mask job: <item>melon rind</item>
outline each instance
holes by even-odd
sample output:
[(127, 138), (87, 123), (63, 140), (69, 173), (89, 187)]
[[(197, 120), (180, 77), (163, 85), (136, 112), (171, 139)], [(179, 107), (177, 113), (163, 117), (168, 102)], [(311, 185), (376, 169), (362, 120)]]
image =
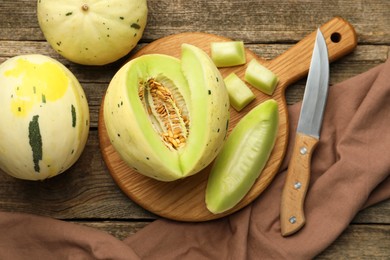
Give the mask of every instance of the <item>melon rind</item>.
[[(87, 100), (83, 89), (73, 74), (59, 62), (47, 56), (35, 54), (18, 56), (11, 58), (0, 65), (0, 108), (1, 112), (0, 121), (0, 169), (8, 174), (17, 178), (29, 180), (43, 180), (57, 175), (67, 170), (77, 161), (85, 147), (89, 131), (89, 110)], [(34, 160), (30, 134), (31, 122), (39, 124), (39, 133), (42, 144), (42, 160)], [(68, 83), (60, 89), (56, 86), (60, 84), (58, 74)], [(14, 107), (15, 102), (19, 102), (18, 109)], [(58, 75), (53, 76), (56, 72)]]
[[(227, 91), (222, 76), (209, 57), (204, 51), (192, 45), (182, 44), (182, 60), (163, 54), (150, 54), (141, 56), (130, 61), (121, 68), (113, 78), (108, 87), (104, 101), (104, 112), (105, 124), (111, 143), (120, 156), (131, 168), (144, 175), (162, 181), (174, 181), (197, 173), (211, 163), (218, 153), (226, 137), (229, 118), (229, 101)], [(162, 141), (159, 134), (155, 131), (138, 96), (138, 81), (163, 75), (174, 82), (179, 89), (186, 103), (190, 117), (189, 135), (185, 146), (177, 150), (170, 149)]]

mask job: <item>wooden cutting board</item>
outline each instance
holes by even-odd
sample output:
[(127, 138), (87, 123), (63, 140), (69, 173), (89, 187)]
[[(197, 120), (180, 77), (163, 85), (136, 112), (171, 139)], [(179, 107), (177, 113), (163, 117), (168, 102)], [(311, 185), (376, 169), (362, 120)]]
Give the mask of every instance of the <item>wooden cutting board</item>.
[[(180, 221), (206, 221), (222, 217), (237, 211), (250, 203), (259, 196), (272, 181), (280, 166), (285, 154), (288, 140), (288, 117), (285, 96), (285, 90), (290, 84), (307, 75), (309, 67), (316, 34), (316, 29), (313, 32), (277, 58), (270, 60), (265, 60), (258, 57), (246, 48), (247, 65), (250, 60), (256, 59), (279, 76), (279, 83), (273, 95), (269, 96), (251, 87), (256, 96), (255, 100), (248, 106), (240, 112), (230, 109), (231, 113), (229, 131), (233, 128), (242, 117), (255, 106), (270, 98), (277, 100), (279, 107), (280, 120), (277, 140), (274, 149), (266, 166), (252, 188), (243, 200), (232, 209), (224, 213), (215, 215), (208, 211), (205, 204), (205, 192), (210, 166), (197, 174), (175, 182), (162, 182), (143, 176), (127, 166), (111, 144), (106, 131), (103, 113), (103, 101), (99, 116), (99, 138), (102, 155), (110, 173), (121, 190), (131, 199), (145, 209), (159, 216)], [(181, 43), (187, 43), (192, 44), (201, 48), (210, 55), (210, 42), (228, 41), (232, 40), (220, 36), (203, 33), (182, 33), (162, 38), (151, 43), (139, 51), (131, 58), (135, 58), (145, 54), (158, 53), (171, 55), (180, 58), (181, 54)], [(330, 61), (334, 61), (352, 51), (357, 45), (356, 33), (351, 25), (341, 18), (336, 17), (320, 27), (327, 43)], [(243, 79), (246, 65), (219, 69), (224, 77), (233, 72)]]

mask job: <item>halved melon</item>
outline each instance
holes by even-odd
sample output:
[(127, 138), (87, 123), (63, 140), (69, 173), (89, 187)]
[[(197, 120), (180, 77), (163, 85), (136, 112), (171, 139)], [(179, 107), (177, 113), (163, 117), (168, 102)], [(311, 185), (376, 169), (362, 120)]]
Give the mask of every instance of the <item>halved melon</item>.
[(207, 166), (216, 157), (226, 137), (229, 118), (229, 100), (222, 76), (208, 55), (202, 50), (192, 45), (182, 44), (182, 60), (167, 55), (157, 54), (144, 55), (130, 61), (119, 70), (110, 83), (104, 100), (104, 118), (110, 141), (123, 160), (140, 173), (153, 178), (164, 181), (172, 181), (195, 174)]

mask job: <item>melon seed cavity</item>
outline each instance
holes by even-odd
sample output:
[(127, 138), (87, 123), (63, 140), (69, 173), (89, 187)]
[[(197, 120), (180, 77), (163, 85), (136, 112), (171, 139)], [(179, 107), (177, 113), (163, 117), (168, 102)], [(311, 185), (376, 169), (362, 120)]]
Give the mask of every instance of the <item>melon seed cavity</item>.
[(144, 107), (155, 130), (158, 132), (166, 146), (171, 149), (177, 150), (185, 145), (188, 137), (189, 121), (187, 108), (184, 99), (172, 81), (163, 76), (157, 76), (156, 78), (152, 77), (146, 81), (140, 80), (139, 83), (138, 95)]

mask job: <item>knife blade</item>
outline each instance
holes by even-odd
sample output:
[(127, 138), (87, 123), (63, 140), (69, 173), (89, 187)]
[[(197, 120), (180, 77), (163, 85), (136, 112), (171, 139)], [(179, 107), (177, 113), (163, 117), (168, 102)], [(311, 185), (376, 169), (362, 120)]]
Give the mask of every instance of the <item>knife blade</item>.
[(329, 80), (329, 60), (326, 42), (323, 35), (318, 28), (305, 89), (297, 130), (292, 156), (288, 168), (285, 182), (282, 193), (280, 213), (281, 231), (282, 236), (288, 236), (293, 234), (302, 228), (305, 224), (304, 203), (310, 180), (310, 167), (312, 155), (319, 141), (323, 115), (328, 94)]

